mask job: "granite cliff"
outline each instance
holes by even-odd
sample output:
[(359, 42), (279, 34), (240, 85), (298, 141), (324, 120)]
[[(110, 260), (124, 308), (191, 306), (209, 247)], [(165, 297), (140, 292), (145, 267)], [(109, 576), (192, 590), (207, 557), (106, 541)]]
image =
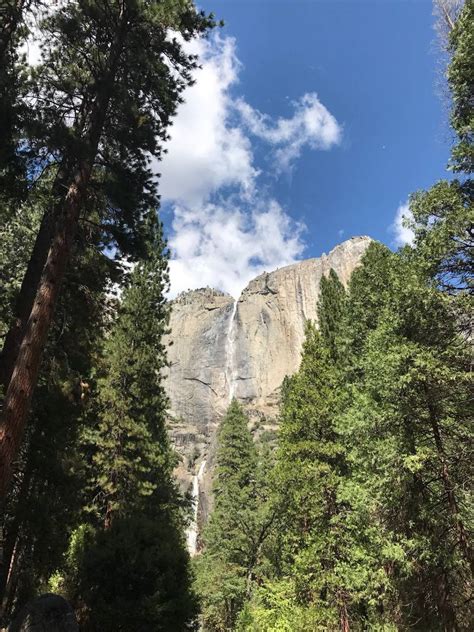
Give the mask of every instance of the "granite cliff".
[(280, 387), (285, 376), (294, 373), (299, 365), (306, 320), (316, 321), (320, 279), (333, 268), (345, 285), (371, 240), (367, 237), (354, 237), (335, 247), (330, 253), (262, 274), (250, 282), (238, 299), (217, 290), (206, 288), (186, 292), (173, 300), (169, 354), (170, 366), (166, 376), (166, 386), (170, 401), (170, 426), (172, 439), (184, 459), (177, 473), (184, 483), (200, 472), (200, 500), (202, 513), (206, 513), (215, 430), (232, 397), (236, 397), (247, 409), (252, 420), (262, 427), (271, 427), (277, 414)]

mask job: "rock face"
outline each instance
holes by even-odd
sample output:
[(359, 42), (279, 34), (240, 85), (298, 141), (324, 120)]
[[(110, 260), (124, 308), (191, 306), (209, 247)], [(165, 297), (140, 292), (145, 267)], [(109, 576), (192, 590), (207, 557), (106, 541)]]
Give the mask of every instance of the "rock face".
[(196, 459), (205, 452), (219, 419), (227, 407), (229, 389), (226, 372), (228, 336), (234, 300), (231, 296), (216, 290), (207, 288), (188, 292), (180, 296), (173, 302), (170, 327), (172, 332), (169, 338), (171, 345), (168, 351), (169, 367), (166, 378), (166, 386), (171, 405), (170, 412), (171, 436), (179, 452), (185, 456), (184, 472), (189, 469)]
[[(354, 237), (337, 246), (327, 255), (303, 261), (259, 276), (250, 282), (236, 302), (230, 295), (207, 288), (184, 293), (173, 302), (169, 355), (170, 367), (167, 373), (166, 386), (170, 401), (171, 437), (184, 458), (179, 474), (181, 479), (189, 481), (191, 473), (196, 473), (202, 459), (207, 458), (208, 470), (212, 465), (212, 445), (218, 423), (233, 396), (243, 403), (252, 416), (271, 420), (277, 414), (280, 388), (285, 376), (294, 373), (299, 367), (306, 320), (317, 321), (317, 305), (321, 278), (333, 268), (343, 283), (347, 285), (351, 274), (371, 241), (369, 237)], [(204, 490), (204, 504), (209, 480), (204, 476), (200, 493)]]
[(369, 238), (359, 237), (346, 241), (332, 250), (329, 254), (316, 259), (310, 259), (261, 275), (249, 283), (239, 298), (236, 319), (236, 335), (234, 364), (235, 396), (242, 402), (267, 414), (273, 414), (278, 403), (280, 387), (285, 376), (294, 373), (299, 366), (306, 321), (311, 320), (317, 322), (317, 308), (320, 282), (323, 275), (327, 276), (332, 267), (346, 286), (353, 270), (358, 264), (362, 255), (370, 242)]

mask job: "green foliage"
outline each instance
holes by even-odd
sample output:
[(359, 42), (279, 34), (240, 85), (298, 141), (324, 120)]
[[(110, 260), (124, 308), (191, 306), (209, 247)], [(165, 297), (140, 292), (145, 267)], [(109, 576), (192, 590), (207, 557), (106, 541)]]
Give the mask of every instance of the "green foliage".
[(0, 229), (0, 281), (2, 289), (0, 297), (0, 335), (4, 338), (13, 316), (13, 305), (21, 284), (27, 261), (33, 245), (35, 236), (40, 224), (42, 208), (23, 205), (15, 215), (2, 222)]
[(319, 314), (321, 330), (308, 326), (300, 370), (291, 379), (284, 393), (276, 470), (275, 488), (279, 490), (280, 526), (282, 531), (281, 566), (283, 577), (293, 576), (292, 598), (295, 608), (305, 610), (308, 622), (303, 624), (304, 617), (299, 616), (301, 629), (331, 629), (351, 623), (363, 629), (376, 615), (376, 611), (391, 588), (383, 571), (383, 565), (389, 562), (391, 553), (383, 531), (375, 521), (376, 509), (370, 497), (353, 470), (350, 451), (351, 443), (341, 419), (347, 410), (348, 394), (345, 388), (345, 353), (347, 345), (347, 301), (345, 291), (334, 272), (321, 285)]
[(162, 479), (168, 481), (175, 461), (169, 446), (165, 423), (166, 398), (161, 381), (161, 372), (167, 364), (163, 336), (167, 330), (169, 307), (164, 295), (168, 285), (168, 269), (160, 227), (155, 225), (151, 214), (149, 252), (147, 260), (137, 264), (131, 273), (128, 286), (124, 289), (117, 317), (105, 342), (104, 359), (98, 379), (98, 398), (93, 410), (97, 417), (97, 424), (88, 431), (84, 438), (92, 454), (92, 496), (95, 500), (93, 510), (101, 521), (107, 522), (113, 514), (125, 511), (158, 491)]
[[(167, 327), (167, 307), (163, 294), (167, 284), (167, 266), (161, 234), (151, 219), (158, 204), (156, 181), (151, 171), (150, 155), (159, 160), (169, 124), (198, 60), (184, 52), (182, 41), (205, 33), (215, 23), (187, 0), (104, 2), (81, 0), (50, 7), (49, 17), (36, 23), (43, 37), (42, 63), (29, 69), (19, 51), (27, 32), (25, 16), (42, 0), (7, 1), (0, 14), (0, 146), (0, 204), (1, 234), (0, 278), (3, 290), (0, 302), (0, 332), (3, 337), (14, 318), (28, 318), (28, 313), (18, 313), (18, 299), (34, 291), (50, 245), (51, 227), (60, 215), (65, 193), (78, 174), (92, 168), (92, 175), (81, 201), (81, 212), (71, 260), (45, 353), (30, 424), (18, 462), (13, 488), (4, 519), (7, 567), (0, 569), (0, 587), (8, 615), (43, 588), (54, 573), (55, 585), (71, 585), (68, 576), (88, 578), (88, 555), (102, 561), (101, 549), (113, 558), (128, 529), (131, 555), (135, 547), (157, 542), (149, 563), (156, 566), (155, 576), (145, 573), (151, 595), (139, 583), (139, 563), (145, 567), (146, 548), (121, 568), (124, 592), (127, 572), (132, 571), (136, 593), (132, 597), (119, 592), (130, 611), (127, 626), (135, 630), (129, 618), (149, 611), (149, 625), (158, 619), (158, 608), (164, 629), (182, 629), (192, 618), (194, 603), (189, 587), (187, 555), (184, 548), (182, 501), (170, 476), (175, 462), (164, 427), (166, 400), (159, 376), (166, 360), (161, 338)], [(103, 584), (105, 597), (98, 599), (93, 594), (97, 584), (84, 591), (85, 621), (99, 629), (115, 629), (111, 606), (113, 577), (104, 561), (94, 569)], [(78, 525), (85, 525), (88, 546), (76, 554), (76, 565), (64, 552), (77, 534)], [(112, 314), (113, 299), (107, 293), (116, 282), (122, 286), (123, 298), (115, 323)], [(104, 253), (138, 262), (125, 282), (120, 264), (111, 261)], [(39, 250), (30, 256), (40, 223), (44, 227)], [(162, 614), (176, 597), (175, 615)], [(33, 273), (22, 287), (26, 270)], [(7, 587), (5, 570), (12, 569)]]
[(474, 165), (474, 106), (473, 98), (474, 74), (474, 35), (472, 25), (474, 21), (474, 1), (466, 0), (463, 8), (456, 22), (450, 37), (450, 47), (452, 58), (448, 70), (448, 80), (451, 91), (453, 104), (451, 116), (452, 127), (458, 136), (458, 140), (452, 152), (452, 162), (455, 170), (467, 173), (472, 173)]
[(470, 397), (472, 392), (471, 351), (459, 331), (457, 299), (440, 289), (426, 249), (422, 245), (393, 254), (380, 244), (372, 243), (363, 258), (363, 264), (353, 273), (347, 297), (334, 273), (322, 284), (319, 307), (320, 330), (309, 324), (300, 369), (284, 382), (277, 460), (270, 479), (278, 515), (273, 542), (276, 550), (267, 550), (270, 564), (265, 576), (243, 607), (235, 629), (242, 630), (449, 630), (468, 630), (470, 623), (469, 587), (472, 574), (472, 552), (469, 534), (472, 529), (472, 470), (469, 447), (473, 442)]
[[(48, 363), (36, 397), (33, 425), (26, 447), (19, 486), (11, 498), (11, 516), (7, 523), (7, 541), (16, 544), (14, 583), (9, 588), (10, 611), (41, 591), (53, 588), (66, 596), (76, 607), (85, 631), (153, 629), (181, 631), (195, 617), (196, 603), (191, 591), (189, 562), (184, 542), (183, 501), (171, 476), (175, 458), (170, 448), (164, 422), (166, 404), (160, 374), (166, 360), (162, 336), (167, 329), (168, 306), (163, 294), (167, 286), (166, 250), (153, 212), (147, 221), (149, 235), (148, 258), (131, 271), (118, 313), (111, 323), (105, 295), (109, 261), (95, 250), (86, 250), (70, 272), (62, 299), (47, 356)], [(109, 328), (101, 355), (99, 351), (105, 327)]]
[[(8, 330), (34, 238), (43, 217), (53, 217), (78, 166), (90, 162), (92, 169), (70, 267), (56, 314), (33, 407), (32, 422), (19, 457), (13, 489), (3, 519), (6, 558), (12, 571), (2, 594), (8, 615), (45, 588), (63, 593), (75, 606), (84, 632), (153, 630), (178, 631), (195, 626), (196, 606), (184, 536), (186, 506), (172, 478), (176, 461), (165, 428), (166, 399), (161, 378), (167, 360), (162, 338), (168, 329), (167, 252), (155, 214), (158, 198), (148, 156), (160, 158), (170, 123), (198, 60), (184, 52), (181, 42), (206, 32), (215, 23), (186, 0), (105, 2), (79, 0), (58, 8), (40, 26), (45, 37), (43, 64), (28, 70), (19, 51), (27, 32), (22, 13), (38, 3), (7, 1), (0, 28), (0, 221), (0, 335)], [(470, 584), (472, 580), (472, 379), (473, 182), (473, 137), (474, 1), (467, 0), (451, 34), (448, 79), (453, 99), (452, 124), (456, 137), (451, 164), (459, 179), (441, 182), (410, 197), (416, 246), (394, 254), (380, 244), (371, 243), (346, 292), (333, 270), (322, 282), (318, 313), (319, 329), (309, 323), (299, 372), (284, 381), (277, 450), (270, 436), (255, 444), (242, 408), (233, 400), (219, 431), (214, 490), (215, 506), (203, 537), (204, 551), (196, 560), (196, 583), (205, 631), (301, 632), (346, 630), (468, 630), (472, 624)], [(126, 274), (103, 254), (108, 247), (136, 263)], [(113, 282), (120, 282), (121, 294), (117, 307), (106, 292)]]
[(284, 578), (277, 581), (267, 581), (264, 586), (257, 588), (251, 601), (247, 603), (240, 615), (236, 628), (238, 632), (297, 632), (327, 630), (327, 627), (322, 624), (317, 611), (299, 603), (295, 583), (292, 579)]
[[(393, 579), (403, 605), (400, 611), (401, 623), (426, 629), (463, 628), (468, 617), (465, 606), (470, 553), (469, 545), (463, 543), (468, 499), (464, 491), (472, 475), (469, 470), (469, 458), (463, 447), (472, 441), (468, 403), (472, 380), (469, 373), (469, 354), (458, 335), (450, 298), (427, 282), (420, 253), (406, 251), (392, 260), (391, 274), (388, 281), (389, 299), (379, 314), (377, 327), (368, 333), (359, 362), (360, 371), (351, 390), (353, 400), (341, 423), (352, 440), (351, 458), (370, 496), (376, 503), (378, 516), (392, 542), (396, 543), (403, 555), (393, 565)], [(351, 286), (351, 295), (359, 291)]]
[(275, 515), (268, 498), (268, 490), (266, 486), (268, 454), (265, 450), (259, 452), (248, 429), (248, 419), (235, 399), (230, 406), (220, 428), (218, 438), (217, 463), (213, 487), (214, 499), (214, 508), (204, 534), (204, 552), (197, 561), (196, 568), (197, 575), (196, 586), (202, 603), (202, 620), (204, 629), (223, 632), (234, 628), (237, 618), (245, 600), (250, 596), (255, 583), (261, 575), (265, 546)]
[(410, 197), (410, 208), (414, 217), (414, 227), (416, 238), (416, 245), (420, 252), (420, 261), (424, 264), (426, 273), (433, 277), (442, 289), (452, 294), (457, 294), (459, 302), (465, 302), (464, 294), (473, 293), (474, 261), (472, 253), (474, 249), (474, 236), (473, 232), (474, 220), (474, 189), (471, 181), (460, 182), (455, 180), (450, 182), (440, 181), (428, 191), (419, 191)]
[[(73, 264), (66, 278), (46, 352), (41, 376), (35, 397), (31, 422), (17, 465), (14, 484), (2, 523), (5, 536), (5, 558), (12, 561), (11, 581), (4, 593), (8, 613), (13, 612), (44, 587), (50, 575), (60, 562), (70, 534), (76, 526), (83, 499), (84, 475), (79, 436), (84, 424), (84, 410), (87, 405), (94, 355), (102, 337), (108, 302), (106, 296), (107, 283), (114, 275), (113, 264), (94, 247), (80, 239), (73, 254)], [(22, 207), (18, 216), (6, 224), (0, 232), (2, 251), (1, 274), (9, 279), (8, 292), (2, 295), (0, 323), (2, 331), (6, 330), (33, 238), (48, 198), (43, 191), (36, 191)]]
[(318, 317), (319, 329), (332, 362), (336, 363), (341, 359), (340, 354), (342, 350), (342, 340), (344, 325), (344, 320), (346, 309), (346, 294), (343, 286), (334, 270), (331, 269), (328, 277), (323, 276), (321, 280), (320, 297), (320, 301), (318, 305)]
[(364, 264), (353, 272), (350, 283), (351, 293), (347, 308), (347, 320), (350, 324), (351, 332), (348, 351), (356, 364), (357, 358), (363, 347), (365, 339), (369, 331), (373, 330), (377, 325), (380, 314), (384, 304), (389, 300), (389, 289), (388, 280), (394, 256), (388, 248), (379, 242), (372, 242), (364, 254)]
[(19, 51), (20, 46), (24, 43), (27, 32), (23, 19), (23, 15), (26, 9), (37, 4), (36, 0), (3, 0), (0, 13), (0, 174), (0, 224), (9, 219), (14, 212), (16, 205), (24, 199), (26, 195), (27, 184), (25, 164), (23, 157), (23, 153), (19, 148), (22, 138), (20, 130), (25, 127), (31, 107), (23, 100), (27, 85), (25, 67), (23, 57)]
[[(146, 233), (142, 221), (147, 209), (158, 206), (156, 179), (152, 173), (150, 156), (160, 160), (172, 117), (182, 99), (181, 93), (192, 81), (192, 71), (198, 65), (195, 56), (185, 53), (181, 42), (203, 34), (214, 25), (213, 19), (197, 11), (191, 0), (133, 1), (105, 3), (97, 0), (80, 0), (66, 3), (51, 12), (40, 24), (43, 39), (41, 64), (29, 69), (28, 98), (38, 104), (29, 114), (28, 123), (22, 131), (28, 142), (28, 160), (36, 177), (41, 177), (41, 167), (57, 167), (57, 177), (51, 190), (57, 208), (49, 209), (54, 213), (61, 205), (63, 197), (77, 168), (85, 159), (92, 164), (92, 174), (87, 193), (88, 201), (93, 200), (100, 212), (95, 231), (107, 245), (118, 249), (118, 254), (138, 258), (144, 255)], [(83, 215), (88, 216), (89, 203), (83, 205)], [(171, 31), (176, 34), (175, 38), (168, 37)]]
[(84, 502), (87, 520), (72, 537), (69, 549), (58, 572), (52, 577), (81, 613), (83, 630), (121, 630), (131, 632), (137, 629), (182, 630), (195, 616), (195, 604), (190, 588), (189, 561), (184, 542), (183, 501), (171, 476), (176, 459), (170, 447), (165, 425), (166, 399), (161, 381), (162, 370), (167, 364), (162, 337), (167, 330), (168, 306), (164, 296), (168, 282), (167, 258), (160, 227), (151, 212), (148, 224), (148, 257), (134, 267), (123, 293), (117, 315), (105, 342), (96, 385), (97, 395), (90, 404), (82, 437), (82, 443), (87, 459), (83, 466), (88, 480)]
[(110, 529), (81, 525), (73, 535), (61, 571), (53, 576), (52, 581), (59, 591), (74, 602), (84, 632), (112, 631), (129, 632), (144, 630), (179, 632), (187, 627), (195, 616), (195, 602), (191, 592), (187, 588), (190, 582), (188, 557), (182, 541), (181, 521), (176, 521), (172, 511), (154, 508), (146, 512), (142, 511), (115, 519)]
[(450, 46), (451, 60), (448, 67), (447, 76), (452, 98), (451, 122), (456, 138), (451, 154), (452, 169), (462, 175), (459, 180), (437, 182), (429, 191), (419, 191), (411, 196), (410, 205), (414, 218), (415, 243), (429, 274), (434, 277), (441, 288), (452, 294), (457, 294), (458, 315), (468, 335), (472, 335), (472, 302), (474, 267), (473, 255), (474, 249), (474, 185), (470, 176), (473, 170), (474, 158), (474, 69), (474, 35), (472, 26), (474, 19), (474, 1), (466, 0), (450, 35)]

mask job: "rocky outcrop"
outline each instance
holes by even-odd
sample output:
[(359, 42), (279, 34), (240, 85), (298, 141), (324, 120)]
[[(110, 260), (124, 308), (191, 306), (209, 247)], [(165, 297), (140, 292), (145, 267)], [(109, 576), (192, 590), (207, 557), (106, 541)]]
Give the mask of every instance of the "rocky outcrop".
[(167, 378), (167, 388), (174, 416), (187, 420), (197, 420), (204, 431), (213, 420), (216, 414), (222, 411), (227, 397), (228, 387), (225, 374), (226, 360), (226, 346), (229, 323), (234, 301), (231, 296), (209, 288), (205, 288), (188, 292), (180, 296), (174, 301), (172, 305), (170, 346), (168, 353), (170, 365)]
[(343, 283), (347, 284), (353, 270), (370, 242), (369, 237), (355, 237), (337, 246), (327, 255), (297, 263), (257, 277), (244, 289), (236, 304), (230, 295), (208, 288), (194, 290), (181, 295), (173, 302), (169, 354), (170, 367), (167, 373), (166, 385), (171, 404), (171, 414), (175, 429), (174, 435), (178, 445), (193, 441), (196, 433), (209, 436), (219, 418), (227, 407), (231, 393), (248, 406), (270, 414), (274, 413), (278, 398), (278, 391), (284, 377), (296, 371), (299, 365), (306, 320), (317, 321), (317, 305), (321, 278), (333, 268)]
[(309, 320), (317, 322), (317, 308), (320, 282), (323, 275), (328, 275), (332, 267), (346, 286), (352, 272), (370, 242), (368, 237), (359, 237), (347, 241), (336, 247), (327, 255), (303, 261), (257, 277), (245, 288), (238, 302), (234, 366), (235, 396), (247, 405), (267, 414), (274, 414), (279, 398), (279, 390), (285, 376), (290, 375), (298, 369), (305, 332), (305, 323)]
[[(170, 401), (170, 421), (171, 435), (178, 450), (183, 456), (183, 462), (178, 473), (181, 479), (190, 481), (190, 473), (196, 473), (203, 458), (207, 458), (208, 468), (212, 466), (212, 445), (218, 423), (233, 396), (243, 403), (253, 418), (272, 420), (277, 413), (280, 387), (285, 376), (298, 370), (306, 320), (317, 321), (317, 307), (321, 277), (334, 269), (343, 283), (347, 285), (352, 272), (357, 265), (371, 240), (367, 237), (355, 237), (338, 245), (327, 255), (303, 261), (259, 276), (250, 282), (236, 302), (230, 295), (208, 288), (195, 290), (182, 294), (173, 302), (170, 325), (171, 329), (169, 353), (170, 366), (166, 378), (166, 386)], [(204, 489), (204, 503), (210, 478), (204, 475), (199, 493)]]
[(166, 373), (166, 385), (170, 403), (169, 415), (172, 439), (178, 451), (186, 458), (178, 474), (184, 474), (192, 468), (197, 458), (205, 452), (220, 417), (226, 409), (229, 389), (226, 379), (227, 349), (228, 332), (234, 300), (231, 296), (209, 288), (205, 288), (188, 292), (178, 297), (173, 303), (171, 317), (168, 355), (169, 367)]

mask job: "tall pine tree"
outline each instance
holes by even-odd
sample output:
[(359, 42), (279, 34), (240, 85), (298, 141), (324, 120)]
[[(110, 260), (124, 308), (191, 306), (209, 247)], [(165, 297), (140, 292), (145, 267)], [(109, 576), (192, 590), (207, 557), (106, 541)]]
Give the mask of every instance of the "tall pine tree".
[(40, 366), (41, 357), (81, 217), (87, 218), (87, 202), (93, 192), (104, 197), (102, 228), (110, 235), (136, 233), (145, 209), (157, 205), (156, 189), (150, 168), (150, 155), (159, 159), (171, 117), (175, 112), (182, 90), (192, 82), (191, 71), (196, 65), (195, 57), (185, 53), (178, 39), (168, 37), (171, 29), (187, 40), (204, 32), (214, 24), (212, 20), (197, 12), (192, 2), (185, 0), (142, 1), (118, 0), (111, 3), (80, 0), (66, 4), (43, 21), (43, 61), (34, 72), (31, 95), (38, 104), (27, 140), (33, 153), (55, 169), (49, 207), (42, 221), (20, 292), (14, 321), (7, 335), (1, 359), (1, 376), (6, 389), (0, 427), (0, 497), (5, 495), (11, 475), (12, 463), (19, 449)]
[(160, 229), (151, 213), (148, 224), (149, 240), (146, 260), (135, 266), (123, 291), (117, 316), (106, 339), (96, 385), (97, 394), (92, 400), (88, 413), (90, 420), (84, 431), (82, 444), (89, 461), (84, 464), (88, 475), (83, 521), (74, 532), (62, 566), (53, 578), (52, 584), (70, 598), (80, 613), (82, 630), (116, 630), (118, 620), (122, 630), (131, 632), (138, 629), (179, 631), (191, 624), (195, 614), (195, 603), (191, 592), (189, 562), (184, 536), (184, 502), (172, 477), (176, 458), (170, 446), (165, 423), (167, 402), (162, 383), (162, 372), (167, 363), (163, 338), (168, 326), (168, 305), (165, 296), (168, 284), (167, 257)]
[(250, 596), (260, 573), (265, 544), (275, 518), (275, 511), (269, 502), (267, 485), (263, 478), (266, 472), (264, 452), (258, 451), (248, 427), (248, 418), (237, 401), (233, 399), (219, 430), (213, 490), (214, 507), (203, 536), (204, 551), (197, 561), (197, 589), (201, 599), (201, 618), (205, 630), (220, 632), (234, 629), (240, 612), (245, 602)]

